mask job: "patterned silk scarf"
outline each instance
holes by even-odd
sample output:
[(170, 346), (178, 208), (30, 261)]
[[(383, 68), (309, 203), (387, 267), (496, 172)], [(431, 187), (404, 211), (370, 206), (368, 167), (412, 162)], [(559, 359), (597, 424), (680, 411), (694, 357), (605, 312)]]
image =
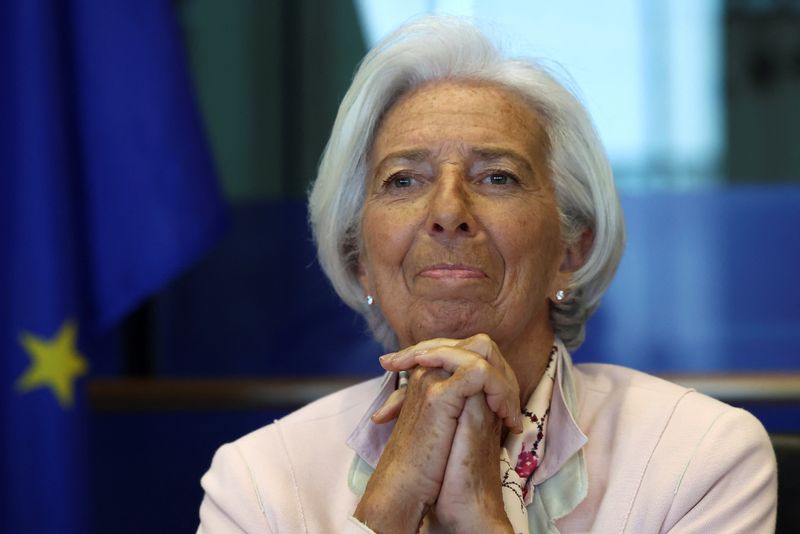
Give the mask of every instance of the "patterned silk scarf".
[(551, 350), (548, 365), (541, 379), (522, 412), (523, 418), (523, 432), (519, 434), (509, 433), (501, 450), (500, 466), (503, 498), (506, 512), (516, 534), (529, 534), (529, 525), (526, 507), (532, 501), (534, 489), (531, 480), (533, 474), (543, 459), (545, 450), (545, 435), (556, 373), (558, 348), (554, 345)]

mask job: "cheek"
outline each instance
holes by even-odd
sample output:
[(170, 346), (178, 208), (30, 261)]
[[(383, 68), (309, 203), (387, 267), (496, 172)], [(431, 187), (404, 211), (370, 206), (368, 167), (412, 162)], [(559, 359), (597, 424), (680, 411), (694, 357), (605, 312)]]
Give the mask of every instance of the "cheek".
[(548, 219), (546, 213), (540, 216), (530, 215), (526, 217), (508, 218), (502, 228), (498, 228), (497, 237), (503, 255), (510, 270), (517, 271), (520, 276), (530, 279), (536, 278), (540, 281), (544, 282), (555, 274), (559, 263), (560, 241), (558, 225), (553, 223), (553, 219)]
[(405, 210), (401, 210), (381, 207), (372, 209), (367, 206), (362, 219), (362, 232), (368, 265), (378, 272), (371, 273), (378, 278), (385, 273), (381, 270), (390, 267), (400, 267), (413, 238), (413, 227), (409, 224), (410, 214)]

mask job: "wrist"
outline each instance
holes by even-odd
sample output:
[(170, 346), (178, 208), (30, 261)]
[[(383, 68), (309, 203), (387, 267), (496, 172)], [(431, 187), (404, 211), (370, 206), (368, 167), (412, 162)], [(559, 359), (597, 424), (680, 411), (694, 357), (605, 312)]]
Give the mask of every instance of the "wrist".
[(378, 470), (374, 472), (367, 485), (366, 489), (353, 514), (355, 518), (377, 533), (416, 533), (419, 525), (428, 507), (425, 502), (419, 500), (419, 493), (413, 490), (413, 484), (408, 484), (402, 476), (394, 476), (390, 473), (393, 469)]
[(508, 518), (504, 516), (503, 518), (491, 518), (483, 517), (468, 521), (460, 521), (458, 525), (454, 525), (449, 531), (453, 533), (471, 534), (477, 532), (490, 532), (494, 534), (514, 534), (514, 530)]
[(505, 510), (501, 491), (495, 492), (485, 492), (481, 495), (473, 495), (461, 501), (456, 506), (444, 504), (441, 499), (436, 503), (435, 514), (430, 514), (438, 525), (441, 532), (462, 533), (485, 532), (500, 533), (513, 532), (513, 528)]
[(374, 497), (370, 497), (365, 494), (353, 513), (353, 517), (377, 534), (394, 533), (402, 533), (415, 534), (421, 521), (416, 518), (424, 515), (402, 505), (396, 505), (390, 500), (378, 499)]
[(476, 518), (461, 518), (457, 521), (447, 522), (440, 521), (434, 514), (429, 514), (428, 518), (429, 532), (436, 534), (460, 534), (458, 533), (471, 534), (477, 532), (490, 532), (493, 534), (514, 534), (513, 526), (505, 515), (501, 518), (495, 518), (480, 516)]

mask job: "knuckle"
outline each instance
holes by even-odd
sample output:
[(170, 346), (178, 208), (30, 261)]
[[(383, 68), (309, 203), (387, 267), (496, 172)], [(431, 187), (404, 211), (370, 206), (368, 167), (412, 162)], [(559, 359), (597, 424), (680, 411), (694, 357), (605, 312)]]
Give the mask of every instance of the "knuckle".
[(419, 344), (425, 343), (426, 348), (430, 351), (443, 346), (448, 346), (452, 344), (452, 340), (445, 338), (433, 338), (425, 342)]
[(472, 366), (472, 373), (477, 377), (483, 379), (487, 379), (491, 371), (491, 365), (487, 361), (482, 359), (477, 359)]
[(472, 338), (481, 343), (490, 344), (492, 340), (491, 339), (489, 335), (485, 333), (479, 333), (472, 336), (474, 337)]
[(492, 348), (493, 342), (489, 335), (485, 333), (479, 333), (472, 337), (474, 347), (485, 357)]
[(450, 347), (440, 345), (438, 346), (432, 347), (426, 350), (425, 353), (426, 356), (436, 356), (440, 355), (448, 349)]

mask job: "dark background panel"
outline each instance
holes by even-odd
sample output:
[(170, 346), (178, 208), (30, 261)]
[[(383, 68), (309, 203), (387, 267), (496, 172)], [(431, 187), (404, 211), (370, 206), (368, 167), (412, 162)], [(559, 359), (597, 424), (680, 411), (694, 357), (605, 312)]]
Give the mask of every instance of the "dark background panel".
[(232, 232), (207, 259), (152, 301), (157, 369), (157, 376), (274, 376), (371, 375), (381, 372), (376, 360), (382, 349), (367, 335), (365, 322), (339, 300), (319, 267), (307, 223), (305, 203), (292, 200), (256, 202), (238, 205), (234, 212)]
[(89, 435), (89, 451), (92, 468), (89, 481), (91, 489), (93, 533), (172, 533), (196, 531), (199, 520), (198, 511), (203, 494), (199, 479), (208, 468), (215, 450), (222, 444), (235, 439), (281, 416), (283, 412), (168, 411), (164, 412), (96, 412), (92, 414)]

